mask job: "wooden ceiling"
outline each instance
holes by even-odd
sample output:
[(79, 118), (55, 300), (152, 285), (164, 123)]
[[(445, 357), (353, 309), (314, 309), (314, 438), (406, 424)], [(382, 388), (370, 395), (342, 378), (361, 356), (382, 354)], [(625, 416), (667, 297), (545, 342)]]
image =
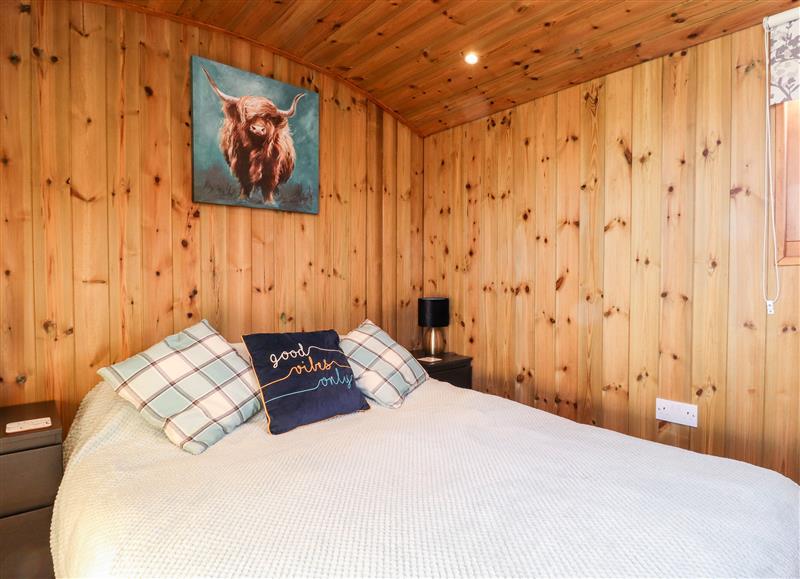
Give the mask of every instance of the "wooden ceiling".
[[(351, 82), (419, 133), (426, 136), (575, 84), (759, 23), (762, 17), (791, 8), (797, 0), (298, 0), (99, 0), (225, 30), (262, 44), (299, 61)], [(462, 58), (467, 51), (476, 51), (480, 57), (478, 65), (468, 66)]]

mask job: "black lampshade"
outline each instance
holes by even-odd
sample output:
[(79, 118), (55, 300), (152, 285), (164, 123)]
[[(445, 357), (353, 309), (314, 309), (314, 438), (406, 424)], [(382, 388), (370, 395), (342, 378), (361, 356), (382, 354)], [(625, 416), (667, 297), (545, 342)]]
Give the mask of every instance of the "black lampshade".
[(418, 299), (418, 325), (424, 327), (445, 327), (449, 325), (449, 299), (444, 297), (424, 297)]

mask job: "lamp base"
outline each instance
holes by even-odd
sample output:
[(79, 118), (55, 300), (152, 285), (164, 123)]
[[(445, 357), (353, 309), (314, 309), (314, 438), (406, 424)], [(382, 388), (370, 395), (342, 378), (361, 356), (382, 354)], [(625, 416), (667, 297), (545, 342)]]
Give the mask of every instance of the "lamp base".
[(444, 353), (446, 343), (444, 331), (442, 328), (436, 327), (429, 327), (424, 330), (423, 334), (422, 347), (426, 354), (433, 356)]

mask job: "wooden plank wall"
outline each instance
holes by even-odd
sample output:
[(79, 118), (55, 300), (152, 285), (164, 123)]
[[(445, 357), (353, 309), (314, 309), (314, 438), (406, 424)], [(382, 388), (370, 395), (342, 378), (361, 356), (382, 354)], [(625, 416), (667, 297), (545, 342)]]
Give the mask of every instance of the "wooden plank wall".
[[(332, 328), (344, 333), (369, 316), (411, 347), (417, 344), (416, 299), (422, 289), (422, 139), (353, 90), (318, 73), (234, 37), (130, 11), (79, 2), (0, 2), (0, 158), (0, 406), (52, 398), (59, 400), (68, 425), (83, 395), (98, 382), (96, 369), (137, 352), (165, 336), (206, 318), (231, 341), (250, 331), (284, 331)], [(189, 58), (193, 53), (318, 91), (321, 96), (321, 188), (319, 216), (193, 204), (191, 192), (191, 128)]]
[[(774, 316), (766, 316), (759, 282), (764, 193), (763, 138), (764, 63), (762, 31), (759, 26), (603, 77), (425, 139), (424, 290), (451, 297), (453, 318), (448, 337), (451, 349), (475, 355), (475, 388), (580, 421), (699, 451), (748, 461), (800, 478), (800, 267), (782, 267), (782, 297)], [(657, 422), (653, 416), (656, 396), (699, 404), (700, 420), (696, 429)]]

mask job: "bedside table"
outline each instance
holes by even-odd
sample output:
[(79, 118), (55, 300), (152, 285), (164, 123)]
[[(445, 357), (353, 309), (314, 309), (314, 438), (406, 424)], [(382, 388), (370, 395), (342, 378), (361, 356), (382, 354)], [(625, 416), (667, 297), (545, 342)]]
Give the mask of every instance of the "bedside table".
[(465, 356), (450, 352), (443, 353), (433, 357), (442, 359), (436, 362), (428, 362), (420, 360), (420, 358), (430, 357), (425, 351), (418, 350), (411, 352), (431, 377), (438, 380), (450, 383), (461, 388), (472, 389), (472, 357)]
[[(62, 428), (55, 402), (41, 402), (0, 408), (0, 577), (52, 577), (54, 573), (50, 550), (50, 527), (53, 503), (62, 477)], [(51, 427), (10, 434), (6, 434), (6, 423), (33, 419), (49, 417), (52, 423)]]

